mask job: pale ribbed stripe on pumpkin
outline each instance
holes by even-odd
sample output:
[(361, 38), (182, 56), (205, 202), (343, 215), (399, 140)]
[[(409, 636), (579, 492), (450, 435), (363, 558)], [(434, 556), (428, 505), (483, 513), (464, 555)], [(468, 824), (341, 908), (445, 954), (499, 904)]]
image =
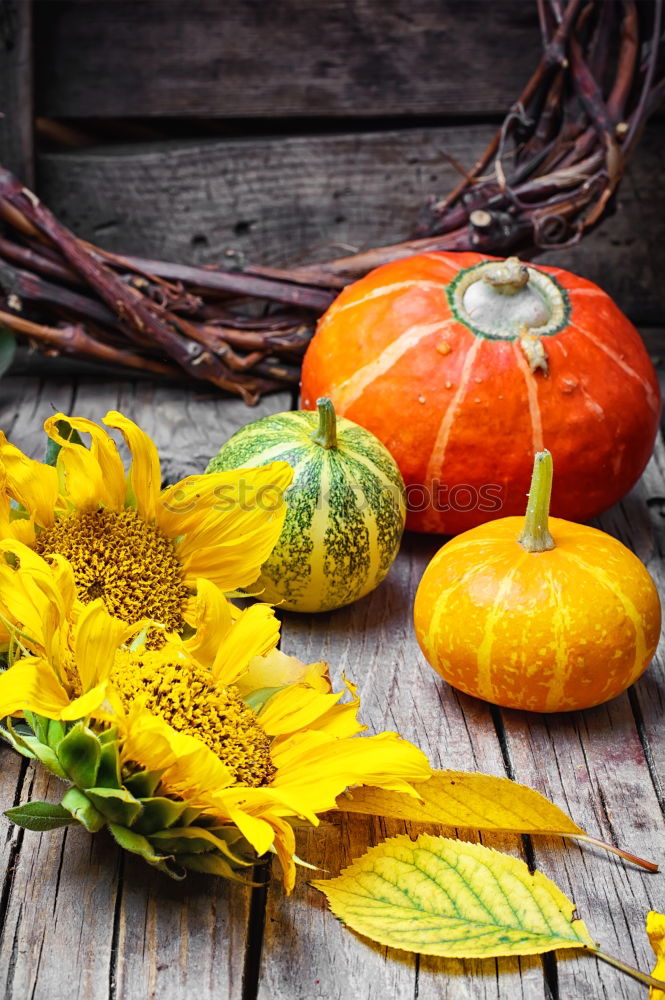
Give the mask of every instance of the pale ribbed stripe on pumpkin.
[(635, 649), (634, 666), (631, 675), (630, 684), (641, 674), (647, 654), (646, 640), (643, 620), (634, 604), (624, 593), (617, 589), (611, 578), (602, 567), (589, 564), (578, 555), (569, 553), (563, 551), (564, 558), (582, 568), (592, 576), (602, 585), (606, 587), (620, 603), (626, 616), (634, 626), (635, 632)]
[(403, 355), (416, 346), (427, 336), (433, 333), (440, 332), (454, 325), (454, 319), (412, 326), (383, 350), (380, 355), (361, 368), (335, 389), (335, 398), (339, 410), (347, 410), (362, 394), (369, 385), (392, 368)]
[(644, 387), (647, 403), (654, 412), (659, 413), (660, 409), (660, 404), (650, 385), (611, 348), (600, 340), (587, 330), (572, 322), (569, 324), (576, 330), (590, 341), (601, 350), (609, 357), (627, 374), (638, 381)]
[[(448, 611), (448, 604), (451, 597), (457, 590), (477, 575), (482, 573), (491, 566), (503, 559), (503, 554), (478, 562), (453, 582), (451, 586), (439, 593), (432, 611), (428, 632), (435, 644), (437, 634), (441, 628), (442, 622)], [(486, 539), (475, 544), (486, 545)], [(449, 541), (448, 546), (454, 543)]]
[(542, 421), (538, 394), (538, 386), (535, 375), (531, 370), (518, 341), (514, 341), (513, 346), (518, 366), (524, 377), (526, 388), (532, 431), (532, 446), (534, 453), (543, 450), (543, 439)]
[(438, 264), (445, 264), (450, 270), (450, 274), (447, 276), (448, 280), (452, 280), (459, 272), (459, 262), (442, 253), (436, 252), (428, 252), (421, 255), (424, 258), (434, 261)]
[[(337, 305), (335, 311), (338, 314), (349, 309), (355, 308), (369, 301), (380, 298), (411, 288), (420, 288), (428, 290), (437, 290), (441, 291), (445, 299), (446, 291), (445, 286), (441, 281), (419, 280), (402, 281), (372, 289), (362, 297), (357, 299)], [(326, 314), (319, 325), (319, 329), (326, 324)]]
[(505, 575), (497, 592), (492, 607), (487, 615), (483, 640), (477, 652), (477, 667), (478, 677), (477, 684), (480, 695), (488, 700), (492, 700), (492, 666), (491, 657), (494, 640), (494, 628), (503, 613), (505, 600), (509, 595), (517, 573), (528, 557), (526, 552), (523, 557), (517, 561), (511, 570)]
[(473, 365), (480, 350), (487, 341), (476, 339), (471, 344), (465, 358), (458, 387), (446, 410), (438, 431), (434, 446), (429, 458), (425, 477), (427, 484), (442, 472), (450, 433), (459, 407), (466, 393), (471, 378)]
[(546, 702), (546, 711), (554, 711), (563, 703), (565, 685), (574, 667), (567, 654), (566, 636), (569, 628), (569, 624), (562, 598), (562, 587), (553, 572), (546, 572), (545, 577), (549, 583), (550, 591), (553, 601), (551, 606), (552, 622), (552, 629), (555, 658), (555, 672), (551, 675)]

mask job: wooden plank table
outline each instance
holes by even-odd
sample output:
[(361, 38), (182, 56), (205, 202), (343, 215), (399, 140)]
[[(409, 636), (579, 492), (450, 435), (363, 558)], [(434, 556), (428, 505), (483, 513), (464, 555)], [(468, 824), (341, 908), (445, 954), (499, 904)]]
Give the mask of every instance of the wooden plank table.
[[(265, 886), (252, 890), (195, 875), (178, 885), (122, 852), (106, 837), (71, 828), (41, 835), (16, 829), (2, 819), (0, 823), (0, 996), (8, 1000), (174, 1000), (194, 994), (198, 1000), (340, 1000), (391, 998), (395, 1000), (518, 1000), (631, 1000), (647, 996), (643, 987), (600, 962), (572, 955), (479, 961), (447, 961), (403, 954), (372, 944), (341, 927), (303, 875), (289, 900), (269, 872), (259, 872)], [(665, 665), (661, 654), (640, 682), (612, 703), (586, 712), (544, 716), (502, 710), (457, 693), (438, 678), (420, 655), (411, 624), (411, 604), (421, 573), (442, 539), (410, 536), (387, 580), (372, 594), (345, 610), (314, 616), (283, 615), (283, 648), (305, 659), (328, 658), (336, 682), (343, 671), (360, 685), (364, 718), (371, 731), (395, 728), (422, 747), (435, 765), (509, 776), (537, 788), (570, 813), (590, 833), (664, 863), (663, 797)], [(139, 422), (156, 441), (168, 482), (199, 470), (234, 429), (259, 416), (291, 407), (287, 394), (266, 397), (256, 409), (198, 390), (90, 378), (47, 380), (29, 375), (9, 377), (0, 383), (0, 427), (31, 456), (42, 457), (41, 422), (56, 409), (97, 419), (115, 407)], [(643, 921), (649, 908), (664, 908), (663, 875), (649, 875), (599, 850), (559, 841), (483, 835), (482, 842), (524, 858), (556, 881), (572, 897), (602, 948), (647, 971), (653, 963)], [(665, 586), (665, 451), (661, 443), (639, 486), (598, 523), (632, 547), (646, 563), (662, 591)], [(402, 823), (348, 816), (303, 835), (297, 852), (332, 875), (382, 837), (408, 829)], [(31, 797), (56, 797), (55, 780), (0, 748), (0, 801), (4, 809)]]

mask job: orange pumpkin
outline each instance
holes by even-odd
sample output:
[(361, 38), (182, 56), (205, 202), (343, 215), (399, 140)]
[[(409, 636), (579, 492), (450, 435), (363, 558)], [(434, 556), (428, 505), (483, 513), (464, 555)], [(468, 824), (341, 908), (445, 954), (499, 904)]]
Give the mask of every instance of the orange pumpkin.
[(302, 377), (302, 405), (313, 410), (318, 396), (330, 396), (338, 412), (373, 432), (392, 453), (406, 482), (410, 509), (407, 528), (453, 534), (490, 519), (522, 512), (534, 452), (548, 446), (558, 466), (552, 513), (575, 520), (587, 520), (621, 498), (636, 482), (651, 454), (660, 412), (660, 393), (655, 372), (636, 329), (601, 288), (560, 268), (525, 266), (514, 258), (503, 262), (474, 253), (430, 253), (388, 263), (344, 290), (323, 317), (305, 358)]
[(639, 559), (616, 539), (596, 529), (547, 516), (551, 478), (551, 456), (546, 451), (537, 456), (527, 518), (509, 517), (476, 527), (445, 544), (427, 567), (415, 596), (414, 619), (418, 643), (431, 665), (451, 686), (501, 706), (547, 712), (588, 708), (617, 696), (641, 675), (655, 654), (660, 632), (660, 602), (653, 581)]

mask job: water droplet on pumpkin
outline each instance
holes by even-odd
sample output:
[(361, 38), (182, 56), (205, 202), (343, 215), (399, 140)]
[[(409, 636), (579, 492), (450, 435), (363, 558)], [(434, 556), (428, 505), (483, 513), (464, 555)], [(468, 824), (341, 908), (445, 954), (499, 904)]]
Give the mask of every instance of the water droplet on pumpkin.
[(449, 381), (446, 381), (445, 384), (445, 388), (447, 389), (451, 389), (453, 384)]
[(437, 345), (436, 350), (441, 354), (445, 356), (452, 352), (452, 348), (447, 341), (443, 340)]
[(418, 398), (418, 402), (422, 404), (424, 404), (426, 401), (426, 397), (422, 395), (421, 394)]

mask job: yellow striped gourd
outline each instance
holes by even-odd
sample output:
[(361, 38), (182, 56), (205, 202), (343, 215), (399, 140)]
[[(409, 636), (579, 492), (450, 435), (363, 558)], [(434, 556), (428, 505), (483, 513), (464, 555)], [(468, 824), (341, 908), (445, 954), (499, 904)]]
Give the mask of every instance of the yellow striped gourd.
[(288, 610), (311, 612), (332, 610), (355, 601), (373, 590), (385, 577), (397, 553), (405, 522), (404, 482), (390, 453), (373, 434), (344, 418), (337, 418), (330, 399), (317, 400), (318, 411), (292, 411), (262, 418), (236, 432), (209, 463), (207, 472), (262, 466), (274, 461), (287, 461), (294, 470), (294, 479), (286, 494), (287, 514), (283, 531), (258, 580), (261, 599), (273, 602)]

